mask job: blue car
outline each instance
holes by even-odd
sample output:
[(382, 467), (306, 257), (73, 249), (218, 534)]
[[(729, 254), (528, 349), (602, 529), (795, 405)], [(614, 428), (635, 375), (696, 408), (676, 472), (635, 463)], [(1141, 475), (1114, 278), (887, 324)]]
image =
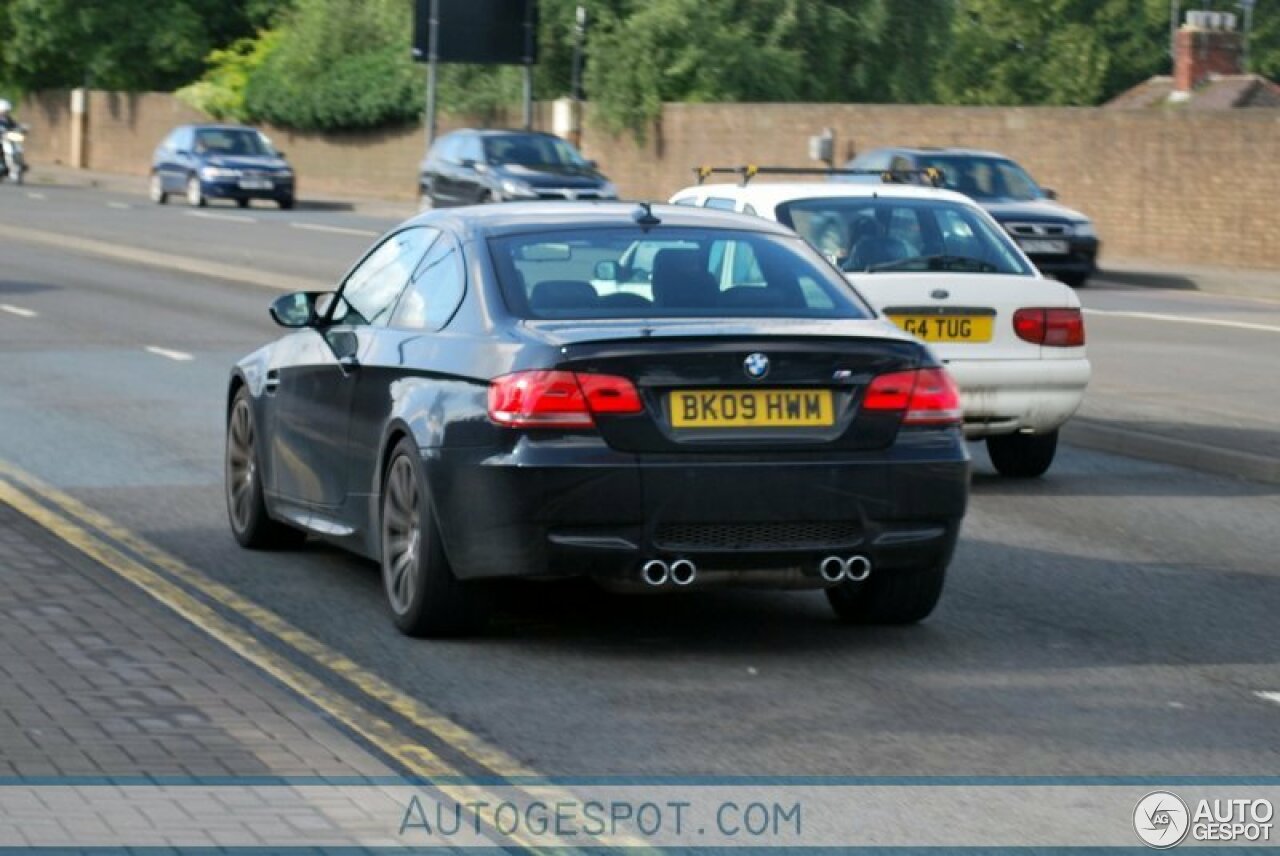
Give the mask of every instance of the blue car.
[(169, 195), (183, 194), (191, 207), (204, 207), (210, 199), (233, 199), (242, 209), (255, 199), (275, 201), (282, 209), (294, 208), (296, 185), (294, 172), (284, 157), (261, 132), (249, 127), (230, 125), (181, 126), (171, 132), (155, 151), (150, 176), (150, 198), (158, 204), (166, 204)]

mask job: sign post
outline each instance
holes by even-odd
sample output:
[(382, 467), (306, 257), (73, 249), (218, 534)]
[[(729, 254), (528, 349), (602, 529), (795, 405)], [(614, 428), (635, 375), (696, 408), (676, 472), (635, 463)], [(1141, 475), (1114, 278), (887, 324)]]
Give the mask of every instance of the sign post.
[(538, 0), (415, 0), (413, 54), (415, 60), (427, 64), (427, 128), (428, 146), (435, 139), (437, 128), (437, 66), (442, 63), (523, 66), (523, 117), (526, 130), (533, 126), (533, 67), (537, 61)]

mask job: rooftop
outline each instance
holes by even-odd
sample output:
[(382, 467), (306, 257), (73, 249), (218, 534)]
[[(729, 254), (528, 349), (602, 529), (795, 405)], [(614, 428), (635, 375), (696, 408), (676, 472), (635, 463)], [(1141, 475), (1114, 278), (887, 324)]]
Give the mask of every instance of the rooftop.
[(1167, 106), (1200, 111), (1224, 110), (1248, 108), (1280, 108), (1280, 85), (1260, 75), (1253, 74), (1213, 75), (1188, 93), (1176, 93), (1174, 78), (1170, 76), (1154, 76), (1107, 102), (1104, 107), (1111, 109), (1142, 109)]

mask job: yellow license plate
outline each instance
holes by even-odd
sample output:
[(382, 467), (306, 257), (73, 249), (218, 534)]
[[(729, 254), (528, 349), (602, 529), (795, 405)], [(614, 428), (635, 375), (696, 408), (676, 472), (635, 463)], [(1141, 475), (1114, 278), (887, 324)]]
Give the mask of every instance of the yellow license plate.
[(983, 315), (889, 315), (890, 319), (901, 328), (925, 341), (932, 342), (960, 342), (979, 343), (988, 342), (992, 339), (993, 327), (993, 316)]
[(676, 428), (822, 427), (834, 425), (833, 399), (830, 390), (754, 389), (750, 390), (680, 390), (669, 393), (670, 424)]

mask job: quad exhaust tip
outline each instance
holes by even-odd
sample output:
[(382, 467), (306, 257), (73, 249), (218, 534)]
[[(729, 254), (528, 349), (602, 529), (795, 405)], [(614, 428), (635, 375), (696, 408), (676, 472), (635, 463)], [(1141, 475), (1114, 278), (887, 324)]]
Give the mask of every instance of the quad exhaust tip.
[(694, 562), (688, 559), (679, 559), (669, 564), (661, 559), (654, 559), (645, 563), (642, 567), (641, 576), (644, 582), (652, 587), (660, 587), (670, 583), (680, 587), (692, 585), (696, 580), (698, 571)]
[(642, 568), (642, 577), (645, 583), (654, 587), (658, 587), (667, 583), (671, 576), (671, 570), (667, 563), (661, 560), (655, 559), (645, 563)]
[(872, 569), (872, 563), (866, 556), (858, 555), (846, 558), (832, 555), (825, 558), (819, 563), (819, 573), (823, 580), (829, 583), (836, 583), (844, 581), (860, 582), (866, 580), (870, 576)]
[(830, 556), (823, 559), (820, 564), (819, 569), (821, 577), (827, 582), (834, 583), (841, 581), (844, 577), (845, 573), (845, 563), (843, 559), (837, 556)]
[(670, 565), (670, 580), (677, 586), (687, 586), (692, 584), (696, 580), (697, 574), (697, 569), (695, 564), (691, 561), (687, 559), (678, 559)]

